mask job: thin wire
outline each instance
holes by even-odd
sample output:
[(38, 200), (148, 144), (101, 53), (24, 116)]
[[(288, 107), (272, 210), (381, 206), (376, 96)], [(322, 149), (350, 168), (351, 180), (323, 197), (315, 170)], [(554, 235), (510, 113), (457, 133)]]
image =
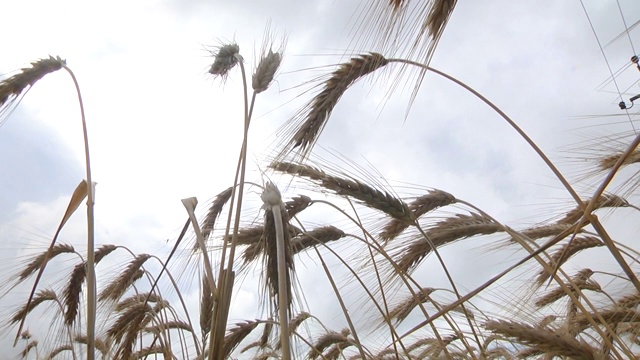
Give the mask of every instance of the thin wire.
[(626, 23), (626, 22), (623, 11), (622, 11), (619, 0), (615, 0), (617, 1), (617, 5), (620, 12), (627, 36), (629, 40), (633, 53), (633, 55), (637, 55), (631, 38), (629, 33), (629, 29)]
[[(598, 37), (592, 22), (589, 16), (586, 8), (584, 4), (583, 0), (580, 0), (581, 5), (589, 23), (597, 43), (603, 56), (611, 77), (621, 101), (624, 101), (622, 94), (613, 74), (611, 67), (605, 53), (600, 41)], [(625, 109), (626, 114), (633, 130), (636, 135), (638, 130), (636, 130), (630, 115), (627, 109)]]

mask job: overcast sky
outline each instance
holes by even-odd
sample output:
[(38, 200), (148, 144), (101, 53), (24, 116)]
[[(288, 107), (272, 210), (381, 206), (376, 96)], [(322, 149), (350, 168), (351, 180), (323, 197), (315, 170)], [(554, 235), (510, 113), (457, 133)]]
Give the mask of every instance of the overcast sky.
[[(59, 54), (76, 73), (85, 100), (96, 194), (97, 243), (127, 244), (135, 252), (166, 252), (187, 216), (179, 199), (197, 195), (201, 207), (231, 183), (241, 141), (242, 119), (241, 77), (236, 69), (223, 84), (206, 73), (212, 61), (208, 49), (235, 40), (251, 69), (269, 23), (277, 44), (286, 36), (284, 60), (279, 75), (269, 90), (258, 97), (250, 138), (249, 162), (264, 167), (276, 132), (312, 94), (297, 86), (333, 70), (327, 66), (347, 60), (350, 53), (379, 49), (354, 49), (353, 27), (361, 22), (360, 11), (369, 1), (124, 1), (118, 0), (99, 4), (83, 1), (14, 1), (3, 4), (0, 73), (8, 74), (36, 59)], [(398, 87), (391, 96), (383, 74), (354, 85), (338, 105), (318, 143), (317, 152), (334, 163), (340, 162), (332, 153), (379, 172), (386, 180), (439, 188), (479, 206), (504, 223), (517, 228), (555, 216), (544, 208), (565, 209), (571, 206), (570, 197), (532, 150), (489, 108), (456, 85), (428, 74), (409, 113), (405, 116), (413, 84)], [(568, 161), (571, 145), (590, 137), (634, 131), (627, 117), (586, 118), (581, 115), (619, 114), (617, 88), (611, 83), (599, 91), (598, 86), (612, 76), (579, 1), (537, 2), (490, 1), (459, 1), (430, 65), (465, 81), (504, 110), (570, 175), (580, 175), (580, 168)], [(62, 215), (71, 192), (84, 177), (82, 136), (74, 87), (63, 71), (47, 76), (28, 93), (0, 129), (0, 230), (2, 234), (2, 272), (11, 271), (26, 254), (45, 248)], [(608, 43), (625, 30), (616, 2), (583, 1), (602, 46)], [(640, 48), (638, 27), (603, 49), (613, 72), (629, 65), (629, 58)], [(83, 207), (60, 239), (82, 250), (84, 226)], [(345, 325), (332, 306), (313, 301), (314, 289), (306, 290), (312, 313), (328, 315), (327, 322), (338, 328)], [(619, 0), (628, 27), (640, 20), (640, 4), (632, 0)], [(231, 318), (257, 318), (254, 298), (239, 302)], [(617, 76), (623, 92), (637, 81), (639, 74), (632, 66)], [(478, 256), (478, 251), (449, 259), (457, 274), (465, 274), (464, 257)], [(0, 301), (3, 314), (21, 299), (8, 295)], [(300, 267), (300, 280), (316, 278), (312, 269)], [(592, 190), (593, 181), (576, 186), (586, 198)], [(464, 287), (471, 288), (478, 281), (461, 275)], [(640, 91), (636, 84), (624, 96), (625, 101)], [(260, 183), (260, 175), (254, 171), (249, 178)], [(639, 231), (637, 225), (629, 225), (629, 233)], [(491, 269), (476, 275), (487, 279)]]

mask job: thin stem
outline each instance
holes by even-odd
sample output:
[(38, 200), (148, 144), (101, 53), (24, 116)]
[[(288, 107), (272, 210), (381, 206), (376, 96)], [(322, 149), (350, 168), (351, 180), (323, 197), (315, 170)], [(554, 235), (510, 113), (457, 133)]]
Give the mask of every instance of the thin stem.
[(239, 64), (241, 71), (243, 82), (244, 108), (244, 128), (243, 141), (240, 154), (233, 187), (231, 205), (226, 227), (225, 238), (228, 238), (229, 232), (231, 228), (231, 221), (233, 210), (233, 199), (235, 198), (236, 188), (238, 193), (236, 205), (235, 216), (232, 239), (229, 252), (227, 268), (224, 268), (224, 263), (226, 250), (226, 246), (222, 248), (220, 274), (220, 290), (216, 296), (218, 309), (212, 319), (210, 333), (212, 334), (211, 343), (209, 350), (209, 358), (213, 360), (214, 348), (216, 348), (217, 354), (217, 358), (221, 358), (223, 354), (223, 348), (222, 343), (224, 339), (225, 326), (228, 315), (228, 308), (232, 294), (234, 274), (232, 270), (238, 231), (240, 220), (246, 169), (246, 157), (249, 127), (256, 96), (254, 92), (249, 106), (247, 80), (244, 64), (241, 57), (237, 54), (240, 58)]
[(79, 102), (83, 132), (85, 153), (85, 159), (87, 187), (87, 260), (86, 264), (87, 268), (86, 274), (87, 290), (87, 328), (86, 332), (87, 336), (87, 360), (93, 360), (95, 357), (95, 332), (96, 310), (96, 290), (95, 261), (94, 250), (95, 246), (94, 233), (94, 223), (95, 185), (92, 181), (91, 172), (88, 134), (83, 102), (80, 89), (79, 84), (72, 70), (64, 64), (63, 68), (70, 74), (75, 86)]
[(270, 207), (274, 217), (276, 234), (277, 258), (278, 280), (278, 304), (280, 328), (280, 337), (282, 353), (281, 355), (283, 360), (291, 360), (289, 338), (289, 331), (288, 326), (289, 322), (288, 315), (288, 306), (289, 302), (287, 288), (288, 290), (287, 275), (286, 256), (285, 252), (284, 235), (282, 223), (282, 204)]

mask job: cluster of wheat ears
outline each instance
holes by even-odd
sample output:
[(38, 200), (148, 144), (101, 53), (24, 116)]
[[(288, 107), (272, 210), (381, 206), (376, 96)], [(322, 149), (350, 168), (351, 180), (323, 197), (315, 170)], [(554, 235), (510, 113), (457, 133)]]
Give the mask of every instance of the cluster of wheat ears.
[[(94, 244), (93, 185), (85, 118), (82, 112), (86, 157), (86, 177), (76, 188), (49, 248), (32, 257), (5, 285), (12, 288), (31, 280), (32, 293), (7, 321), (24, 358), (180, 359), (267, 358), (354, 359), (510, 359), (521, 358), (628, 359), (637, 357), (640, 341), (640, 285), (634, 267), (640, 255), (636, 249), (616, 242), (596, 214), (599, 209), (638, 208), (622, 197), (605, 191), (621, 168), (632, 168), (640, 162), (639, 136), (629, 136), (626, 142), (617, 141), (619, 148), (597, 160), (593, 172), (599, 176), (597, 191), (586, 196), (579, 195), (537, 145), (500, 109), (476, 91), (451, 76), (428, 66), (428, 62), (455, 6), (456, 0), (432, 0), (418, 6), (407, 16), (408, 1), (375, 1), (371, 13), (387, 20), (383, 37), (394, 38), (398, 27), (415, 26), (406, 40), (420, 61), (389, 57), (379, 53), (362, 53), (339, 65), (319, 86), (320, 90), (287, 126), (267, 166), (269, 175), (278, 174), (283, 188), (298, 183), (306, 184), (307, 194), (282, 194), (274, 181), (260, 185), (246, 180), (248, 136), (257, 95), (268, 90), (281, 64), (283, 53), (266, 47), (248, 80), (238, 44), (224, 44), (217, 48), (209, 72), (217, 77), (240, 76), (244, 87), (244, 137), (239, 154), (234, 183), (214, 197), (202, 219), (196, 215), (196, 198), (182, 199), (188, 218), (169, 255), (135, 254), (122, 245)], [(418, 78), (431, 71), (456, 83), (494, 109), (545, 162), (576, 203), (571, 211), (555, 215), (555, 220), (518, 229), (505, 225), (479, 208), (443, 190), (430, 189), (410, 197), (398, 197), (392, 189), (351, 176), (346, 170), (322, 167), (309, 161), (312, 150), (338, 101), (354, 82), (393, 66), (418, 69)], [(447, 244), (491, 234), (502, 247), (526, 252), (523, 257), (474, 289), (460, 289), (438, 251)], [(339, 305), (345, 328), (329, 329), (300, 300), (306, 289), (296, 282), (295, 270), (302, 255), (320, 264), (332, 288), (325, 290), (326, 301)], [(43, 77), (60, 69), (68, 72), (76, 85), (81, 110), (80, 88), (70, 67), (58, 56), (37, 61), (0, 82), (0, 103), (3, 113)], [(229, 324), (233, 301), (247, 276), (261, 277), (261, 288), (248, 290), (261, 294), (265, 317)], [(564, 265), (575, 255), (597, 247), (607, 248), (620, 271), (606, 275), (613, 279), (605, 287), (591, 278), (599, 269), (566, 270)], [(86, 252), (56, 241), (66, 222), (86, 199), (88, 235)], [(482, 305), (483, 294), (525, 265), (538, 271), (518, 274), (528, 286), (524, 296), (504, 295), (505, 304)], [(434, 289), (420, 283), (415, 275), (428, 258), (442, 269), (450, 286)], [(26, 329), (43, 320), (29, 317), (38, 307), (49, 306), (53, 327), (46, 339), (37, 339)], [(66, 257), (78, 259), (64, 282), (47, 283), (47, 265)], [(100, 286), (95, 285), (100, 261), (117, 253), (123, 256), (128, 252), (127, 264), (115, 273), (100, 273)], [(181, 288), (185, 275), (197, 281), (200, 300), (196, 315), (182, 296), (191, 289)], [(311, 206), (330, 212), (342, 220), (328, 224), (317, 218), (309, 220), (303, 214)], [(355, 303), (368, 309), (366, 320), (358, 318), (348, 295), (356, 287), (364, 297)], [(638, 184), (637, 172), (630, 171), (622, 192), (632, 194)], [(333, 267), (337, 262), (348, 275), (350, 290), (345, 290)], [(346, 242), (357, 256), (346, 256), (335, 247)], [(513, 310), (515, 317), (499, 316), (495, 308)], [(253, 201), (263, 203), (260, 208), (247, 206)]]

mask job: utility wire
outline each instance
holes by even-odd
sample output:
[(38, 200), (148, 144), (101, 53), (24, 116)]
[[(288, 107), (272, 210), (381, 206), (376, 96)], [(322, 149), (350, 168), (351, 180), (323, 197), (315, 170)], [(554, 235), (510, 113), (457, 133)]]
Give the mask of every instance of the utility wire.
[(622, 10), (619, 0), (615, 0), (617, 1), (617, 5), (624, 25), (627, 36), (634, 55), (637, 55), (631, 38), (630, 35), (628, 26), (627, 26), (623, 11)]
[[(599, 47), (604, 59), (620, 99), (623, 102), (622, 94), (619, 87), (612, 70), (606, 55), (596, 32), (583, 1), (584, 0), (580, 0), (580, 2), (586, 17), (589, 23), (597, 43)], [(628, 118), (630, 124), (634, 132), (634, 133), (638, 134), (636, 130), (630, 115), (627, 109), (624, 109)]]

